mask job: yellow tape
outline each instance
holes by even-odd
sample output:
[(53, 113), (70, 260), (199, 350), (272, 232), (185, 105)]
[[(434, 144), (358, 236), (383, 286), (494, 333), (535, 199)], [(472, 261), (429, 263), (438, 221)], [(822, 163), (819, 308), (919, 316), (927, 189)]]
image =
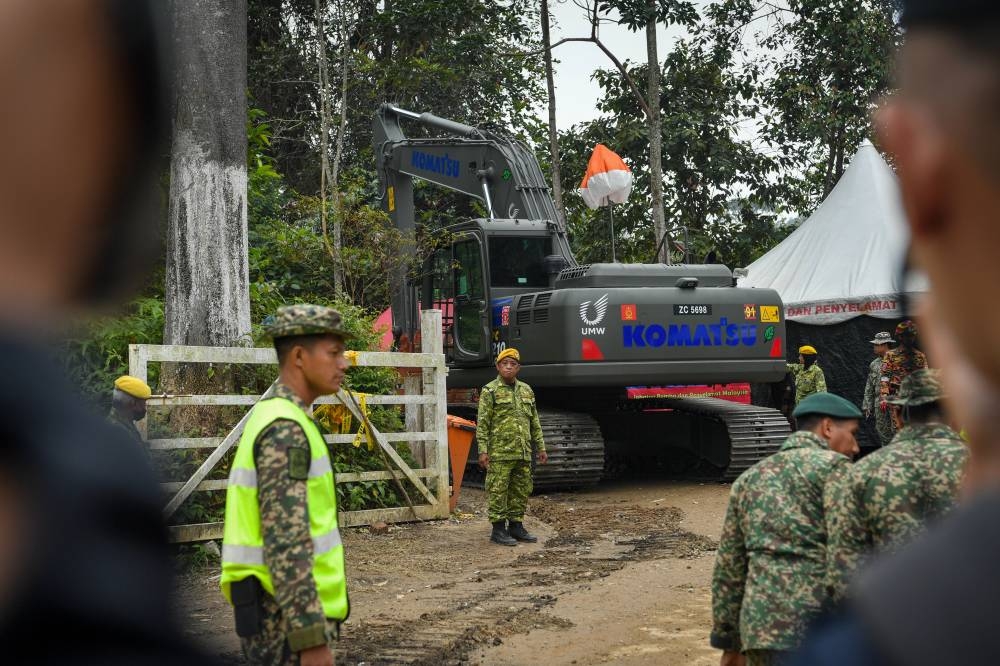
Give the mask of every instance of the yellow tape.
[[(353, 445), (356, 448), (360, 447), (363, 438), (366, 438), (369, 451), (374, 450), (375, 442), (373, 434), (369, 432), (365, 421), (363, 418), (359, 425), (359, 429), (354, 438)], [(361, 411), (367, 419), (370, 416), (366, 400), (369, 394), (359, 393), (352, 393), (358, 400)]]
[[(345, 404), (323, 404), (316, 407), (313, 413), (313, 418), (331, 433), (350, 434), (353, 422), (353, 417), (351, 412)], [(373, 434), (369, 432), (364, 419), (361, 419), (358, 430), (352, 442), (353, 446), (357, 449), (366, 439), (369, 450), (373, 450), (376, 443)], [(367, 398), (369, 394), (351, 392), (344, 388), (344, 391), (354, 396), (364, 416), (371, 417), (367, 404)]]
[(358, 352), (355, 350), (348, 350), (344, 352), (344, 356), (351, 366), (358, 366)]

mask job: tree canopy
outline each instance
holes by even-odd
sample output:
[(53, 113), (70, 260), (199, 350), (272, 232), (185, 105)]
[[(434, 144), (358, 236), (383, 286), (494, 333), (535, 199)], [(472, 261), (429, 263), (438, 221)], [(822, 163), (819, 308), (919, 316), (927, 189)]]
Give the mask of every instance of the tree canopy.
[[(614, 209), (617, 256), (627, 261), (653, 261), (656, 250), (652, 213), (651, 134), (659, 141), (664, 222), (671, 231), (671, 257), (699, 262), (710, 255), (732, 267), (747, 265), (786, 235), (828, 193), (868, 131), (875, 100), (889, 91), (892, 53), (900, 38), (896, 0), (719, 0), (710, 3), (664, 0), (579, 0), (562, 8), (595, 9), (602, 23), (615, 22), (637, 33), (650, 24), (672, 25), (679, 38), (656, 45), (658, 77), (650, 77), (650, 61), (615, 63), (595, 47), (593, 59), (593, 97), (601, 100), (596, 119), (557, 131), (567, 228), (579, 261), (610, 260), (608, 212), (587, 210), (576, 191), (595, 143), (603, 142), (623, 157), (637, 178), (631, 199)], [(384, 213), (371, 144), (373, 112), (383, 101), (503, 132), (527, 142), (548, 174), (551, 157), (540, 0), (249, 0), (247, 6), (247, 201), (251, 319), (255, 326), (280, 303), (302, 300), (350, 302), (372, 314), (390, 303), (388, 277), (399, 260), (401, 238)], [(484, 212), (478, 203), (434, 186), (416, 184), (418, 224), (430, 230)], [(162, 313), (163, 286), (155, 281), (130, 312), (96, 340), (123, 340), (137, 313)], [(635, 93), (655, 79), (659, 89), (655, 132)], [(111, 352), (105, 372), (116, 368), (125, 351)], [(325, 202), (336, 204), (326, 209), (337, 237), (323, 224)], [(144, 325), (135, 339), (157, 341)], [(574, 104), (555, 90), (558, 104)], [(551, 52), (558, 70), (558, 46)]]

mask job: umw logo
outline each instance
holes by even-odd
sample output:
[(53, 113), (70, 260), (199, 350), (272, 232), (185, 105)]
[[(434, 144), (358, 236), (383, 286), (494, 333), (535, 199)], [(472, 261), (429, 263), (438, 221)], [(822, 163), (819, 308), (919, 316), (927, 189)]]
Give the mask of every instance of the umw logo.
[(579, 310), (581, 319), (587, 326), (593, 327), (599, 325), (606, 316), (608, 303), (609, 295), (605, 294), (593, 303), (594, 318), (590, 317), (592, 301), (581, 302)]

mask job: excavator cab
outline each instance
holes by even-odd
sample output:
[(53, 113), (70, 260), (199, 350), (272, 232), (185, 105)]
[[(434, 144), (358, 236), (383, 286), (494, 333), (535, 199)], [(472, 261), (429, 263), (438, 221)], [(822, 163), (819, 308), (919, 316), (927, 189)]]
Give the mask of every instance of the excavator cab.
[(423, 308), (442, 309), (445, 345), (449, 363), (459, 367), (492, 366), (492, 359), (502, 350), (498, 327), (493, 325), (494, 302), (507, 300), (519, 294), (531, 293), (550, 288), (556, 276), (568, 263), (561, 255), (553, 255), (552, 231), (546, 223), (528, 223), (524, 221), (478, 219), (446, 229), (441, 235), (450, 241), (436, 250), (425, 261), (422, 280), (416, 299)]

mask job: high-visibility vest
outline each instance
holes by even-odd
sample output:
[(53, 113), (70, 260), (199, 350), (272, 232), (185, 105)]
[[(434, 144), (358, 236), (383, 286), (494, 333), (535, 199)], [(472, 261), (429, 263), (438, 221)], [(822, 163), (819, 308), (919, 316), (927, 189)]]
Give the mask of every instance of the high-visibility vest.
[(331, 620), (344, 621), (349, 611), (342, 544), (339, 532), (333, 470), (326, 444), (317, 426), (301, 408), (286, 398), (270, 398), (259, 402), (254, 408), (240, 439), (228, 481), (222, 554), (222, 571), (221, 584), (224, 595), (232, 603), (230, 585), (251, 576), (256, 576), (266, 592), (274, 596), (274, 585), (264, 557), (254, 446), (259, 435), (277, 419), (295, 421), (307, 435), (311, 454), (307, 485), (308, 512), (314, 553), (312, 571), (325, 616)]

